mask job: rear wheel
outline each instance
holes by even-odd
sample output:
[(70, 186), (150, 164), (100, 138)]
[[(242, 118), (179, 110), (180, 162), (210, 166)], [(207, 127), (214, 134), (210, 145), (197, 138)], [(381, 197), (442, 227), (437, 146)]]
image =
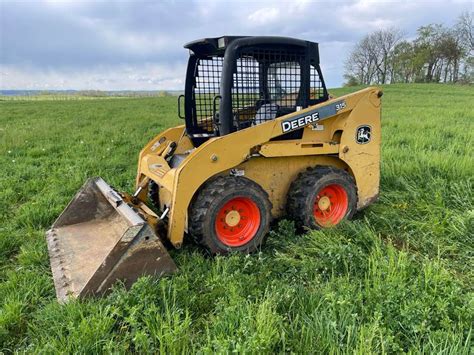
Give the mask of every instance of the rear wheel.
[(227, 177), (219, 177), (208, 183), (200, 190), (189, 211), (189, 232), (194, 240), (201, 244), (213, 254), (223, 254), (233, 251), (249, 253), (254, 251), (262, 245), (269, 230), (271, 204), (265, 191), (255, 182), (243, 177), (225, 176)]
[(291, 185), (288, 196), (287, 205), (288, 214), (295, 222), (298, 228), (305, 227), (315, 229), (331, 227), (337, 225), (344, 219), (350, 219), (356, 211), (357, 201), (357, 192), (353, 177), (343, 170), (331, 167), (318, 167), (301, 173), (298, 177)]

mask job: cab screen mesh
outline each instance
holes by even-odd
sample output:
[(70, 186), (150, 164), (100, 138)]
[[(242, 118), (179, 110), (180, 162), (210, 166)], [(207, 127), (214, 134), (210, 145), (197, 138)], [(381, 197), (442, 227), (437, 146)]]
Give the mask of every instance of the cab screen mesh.
[[(194, 106), (193, 119), (195, 127), (199, 127), (203, 133), (208, 132), (213, 133), (215, 129), (215, 117), (213, 117), (214, 107), (214, 98), (219, 95), (222, 69), (223, 61), (223, 57), (213, 57), (208, 59), (199, 59), (196, 66), (195, 83), (193, 90), (193, 100), (195, 104)], [(218, 112), (218, 100), (215, 107)]]

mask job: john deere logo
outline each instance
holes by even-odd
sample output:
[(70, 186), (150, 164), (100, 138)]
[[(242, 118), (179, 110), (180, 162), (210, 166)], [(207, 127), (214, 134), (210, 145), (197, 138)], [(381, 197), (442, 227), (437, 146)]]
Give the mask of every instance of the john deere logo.
[(371, 127), (369, 126), (364, 125), (357, 128), (356, 139), (357, 143), (360, 144), (365, 144), (371, 141)]
[(331, 117), (337, 114), (341, 110), (345, 109), (347, 106), (345, 101), (343, 100), (306, 112), (303, 116), (294, 117), (284, 120), (281, 124), (283, 134), (284, 133), (299, 129), (309, 124), (312, 124)]

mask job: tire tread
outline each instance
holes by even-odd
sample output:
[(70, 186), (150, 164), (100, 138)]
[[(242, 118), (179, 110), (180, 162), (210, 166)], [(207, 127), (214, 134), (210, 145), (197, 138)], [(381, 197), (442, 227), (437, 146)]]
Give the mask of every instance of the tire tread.
[[(300, 213), (307, 209), (307, 196), (315, 192), (313, 187), (317, 181), (328, 175), (336, 175), (345, 180), (350, 184), (355, 187), (355, 181), (353, 177), (344, 170), (329, 166), (317, 166), (315, 167), (310, 167), (306, 170), (298, 174), (298, 177), (291, 183), (287, 199), (287, 211), (289, 218), (295, 221), (297, 228), (301, 230), (305, 227), (314, 228), (321, 228), (313, 221), (315, 217), (307, 213)], [(350, 219), (355, 211), (355, 208), (352, 209), (346, 218)], [(356, 200), (357, 202), (357, 188), (355, 188)]]
[[(205, 183), (197, 194), (197, 196), (191, 205), (189, 213), (189, 219), (188, 226), (189, 234), (194, 241), (207, 249), (213, 254), (223, 254), (231, 250), (222, 250), (218, 248), (209, 240), (210, 236), (206, 235), (205, 229), (205, 225), (208, 211), (211, 209), (211, 205), (225, 193), (230, 190), (234, 190), (243, 189), (241, 190), (255, 189), (264, 196), (263, 201), (268, 211), (271, 211), (272, 206), (269, 200), (267, 192), (257, 184), (251, 180), (242, 177), (228, 176), (220, 176)], [(249, 247), (248, 252), (252, 252), (254, 248)], [(268, 225), (265, 231), (265, 235), (268, 234)]]

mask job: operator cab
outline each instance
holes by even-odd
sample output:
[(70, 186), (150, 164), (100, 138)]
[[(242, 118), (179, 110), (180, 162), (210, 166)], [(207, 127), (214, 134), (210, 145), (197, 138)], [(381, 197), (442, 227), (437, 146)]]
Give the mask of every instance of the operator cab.
[[(221, 136), (262, 123), (321, 102), (328, 100), (328, 95), (319, 64), (318, 43), (282, 37), (240, 37), (226, 36), (218, 38), (207, 38), (191, 42), (185, 45), (190, 52), (186, 76), (185, 95), (180, 97), (180, 101), (184, 98), (184, 116), (186, 123), (186, 133), (197, 147), (211, 137)], [(292, 132), (288, 137), (283, 136), (279, 139), (296, 139), (303, 131)]]

